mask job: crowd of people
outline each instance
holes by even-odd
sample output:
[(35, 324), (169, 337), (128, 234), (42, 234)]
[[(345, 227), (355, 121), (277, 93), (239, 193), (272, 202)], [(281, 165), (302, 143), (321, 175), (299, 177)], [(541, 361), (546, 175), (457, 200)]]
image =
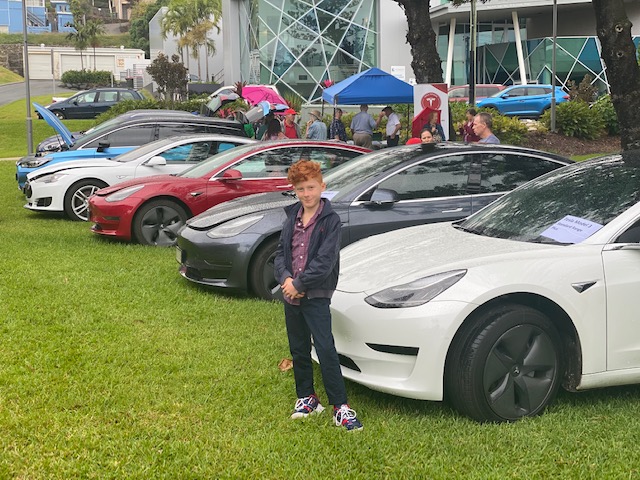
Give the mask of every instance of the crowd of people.
[[(252, 125), (244, 121), (243, 112), (237, 111), (229, 116), (245, 124), (245, 130), (248, 136), (261, 140), (274, 140), (303, 138), (315, 140), (331, 140), (348, 142), (347, 128), (341, 119), (344, 113), (341, 108), (335, 108), (333, 118), (329, 126), (324, 122), (322, 113), (317, 108), (309, 111), (304, 133), (302, 133), (299, 125), (296, 121), (297, 111), (290, 107), (281, 114), (268, 113), (256, 131)], [(385, 136), (386, 146), (391, 147), (399, 145), (402, 126), (400, 118), (390, 105), (380, 111), (376, 119), (368, 112), (369, 106), (364, 104), (359, 107), (359, 112), (353, 116), (349, 126), (354, 144), (366, 148), (373, 148), (373, 140), (374, 132), (386, 117)], [(500, 140), (492, 131), (493, 120), (491, 114), (484, 112), (479, 113), (470, 107), (466, 112), (464, 121), (457, 132), (465, 143), (480, 143), (499, 144)], [(439, 143), (449, 140), (440, 121), (439, 111), (431, 111), (418, 137), (412, 137), (407, 140), (406, 144), (429, 143)]]

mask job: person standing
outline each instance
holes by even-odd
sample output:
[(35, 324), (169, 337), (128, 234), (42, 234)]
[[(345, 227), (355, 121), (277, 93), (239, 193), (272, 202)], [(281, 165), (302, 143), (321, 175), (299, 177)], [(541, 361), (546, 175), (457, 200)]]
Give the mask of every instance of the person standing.
[(300, 132), (299, 125), (295, 121), (295, 116), (297, 113), (294, 109), (290, 108), (284, 111), (284, 120), (283, 124), (284, 128), (284, 135), (288, 138), (295, 139), (300, 137)]
[(462, 136), (465, 143), (470, 143), (477, 142), (481, 139), (473, 131), (474, 118), (477, 114), (476, 109), (471, 108), (466, 111), (466, 119), (463, 123), (459, 130), (460, 135)]
[(438, 112), (434, 110), (430, 112), (427, 123), (423, 127), (423, 129), (429, 129), (431, 132), (434, 139), (434, 142), (438, 143), (442, 141), (447, 141), (442, 125), (438, 121)]
[(266, 130), (261, 139), (266, 141), (273, 140), (281, 140), (287, 138), (282, 131), (282, 126), (280, 122), (277, 118), (272, 118), (269, 123)]
[(274, 275), (283, 292), (285, 320), (292, 359), (297, 398), (291, 418), (299, 419), (320, 413), (324, 410), (314, 389), (313, 366), (311, 356), (312, 344), (318, 356), (322, 377), (329, 403), (333, 405), (333, 419), (335, 424), (349, 431), (363, 429), (362, 424), (347, 402), (346, 389), (331, 328), (330, 300), (336, 287), (339, 273), (339, 257), (341, 233), (341, 218), (332, 208), (330, 201), (321, 197), (325, 187), (319, 163), (307, 160), (301, 160), (290, 167), (287, 178), (293, 186), (299, 202), (285, 208), (286, 216), (280, 236), (274, 261)]
[(369, 113), (368, 115), (368, 105), (362, 104), (360, 107), (360, 112), (353, 117), (350, 127), (353, 133), (353, 138), (354, 144), (360, 146), (371, 149), (372, 147), (372, 141), (373, 129), (377, 127), (377, 123)]
[(489, 113), (481, 112), (474, 117), (473, 128), (474, 133), (481, 139), (477, 143), (500, 144), (500, 140), (493, 134), (492, 129), (492, 117)]
[(336, 108), (335, 111), (334, 118), (330, 126), (329, 132), (329, 139), (334, 140), (346, 142), (347, 138), (346, 129), (341, 119), (343, 112), (341, 108)]
[(265, 115), (256, 133), (256, 137), (254, 137), (258, 140), (261, 140), (265, 134), (270, 123), (275, 117), (273, 113), (271, 112), (270, 112), (266, 115)]
[(307, 123), (306, 138), (314, 140), (327, 140), (327, 128), (325, 123), (321, 120), (322, 116), (321, 112), (317, 110), (311, 110), (309, 113), (310, 118)]
[(376, 125), (380, 125), (379, 124), (384, 116), (388, 117), (387, 118), (386, 131), (386, 138), (387, 146), (390, 147), (397, 146), (399, 142), (399, 131), (401, 128), (401, 124), (400, 120), (398, 116), (393, 110), (391, 106), (386, 106), (381, 112), (378, 119)]

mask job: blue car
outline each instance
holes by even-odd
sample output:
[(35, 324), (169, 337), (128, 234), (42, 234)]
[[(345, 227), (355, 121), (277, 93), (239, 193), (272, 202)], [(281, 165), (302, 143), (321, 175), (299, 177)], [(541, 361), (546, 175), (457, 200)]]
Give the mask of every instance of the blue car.
[[(491, 96), (483, 99), (477, 102), (477, 107), (495, 108), (501, 115), (517, 116), (538, 117), (543, 114), (545, 110), (549, 109), (551, 105), (553, 86), (532, 84), (533, 85), (516, 85), (510, 86)], [(556, 104), (562, 103), (569, 100), (569, 95), (559, 87), (556, 87)]]
[(16, 177), (18, 188), (22, 190), (27, 178), (27, 174), (46, 165), (75, 160), (89, 160), (99, 158), (112, 158), (155, 140), (167, 138), (173, 136), (200, 133), (213, 133), (247, 137), (243, 125), (237, 121), (197, 115), (182, 111), (166, 110), (145, 110), (128, 112), (99, 125), (78, 138), (74, 138), (71, 133), (54, 114), (39, 104), (33, 103), (36, 110), (57, 132), (65, 145), (63, 151), (47, 154), (37, 154), (24, 157), (17, 162)]

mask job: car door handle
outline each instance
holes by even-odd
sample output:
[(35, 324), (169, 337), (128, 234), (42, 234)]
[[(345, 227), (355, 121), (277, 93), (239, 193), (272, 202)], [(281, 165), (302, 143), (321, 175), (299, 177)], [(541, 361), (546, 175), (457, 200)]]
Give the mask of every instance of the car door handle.
[(205, 192), (190, 192), (190, 194), (192, 197), (196, 197), (201, 195)]
[(449, 210), (444, 210), (440, 213), (457, 213), (462, 211), (463, 209), (461, 206), (460, 208)]

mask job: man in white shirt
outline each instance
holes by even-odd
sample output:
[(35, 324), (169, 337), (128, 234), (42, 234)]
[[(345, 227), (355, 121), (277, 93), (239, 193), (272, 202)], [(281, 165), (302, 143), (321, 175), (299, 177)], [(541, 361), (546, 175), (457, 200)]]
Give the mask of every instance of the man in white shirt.
[(390, 147), (397, 146), (399, 142), (399, 131), (401, 128), (401, 124), (400, 120), (398, 116), (393, 110), (391, 106), (386, 106), (381, 112), (378, 119), (377, 123), (378, 125), (384, 116), (388, 117), (387, 118), (386, 131), (386, 138), (387, 146)]

